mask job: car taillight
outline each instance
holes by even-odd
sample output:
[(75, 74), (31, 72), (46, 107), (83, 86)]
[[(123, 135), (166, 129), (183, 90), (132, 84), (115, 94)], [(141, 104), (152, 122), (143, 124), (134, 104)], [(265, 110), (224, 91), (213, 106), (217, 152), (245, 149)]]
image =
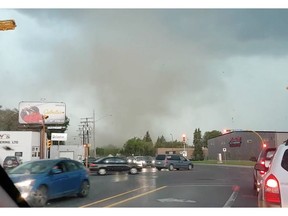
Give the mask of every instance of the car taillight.
[[(265, 161), (263, 160), (261, 160), (260, 163), (264, 168), (265, 166)], [(265, 174), (265, 171), (260, 171), (260, 174), (263, 175)]]
[(279, 183), (277, 179), (273, 174), (269, 175), (265, 181), (264, 190), (264, 197), (267, 202), (280, 203), (281, 201), (280, 192)]
[(88, 165), (90, 166), (88, 167), (94, 167), (98, 165), (92, 163)]

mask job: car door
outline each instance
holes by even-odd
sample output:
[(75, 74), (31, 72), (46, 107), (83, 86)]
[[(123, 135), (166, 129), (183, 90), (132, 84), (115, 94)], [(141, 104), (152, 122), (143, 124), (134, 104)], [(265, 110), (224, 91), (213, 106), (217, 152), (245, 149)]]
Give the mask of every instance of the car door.
[(63, 162), (59, 162), (51, 169), (50, 174), (50, 183), (49, 188), (51, 196), (51, 198), (54, 198), (63, 196), (66, 194), (68, 194), (71, 189), (69, 175), (66, 171), (66, 168)]
[(67, 188), (68, 189), (67, 192), (70, 193), (71, 191), (71, 193), (78, 190), (80, 186), (81, 182), (81, 171), (78, 167), (75, 162), (71, 160), (68, 160), (64, 162), (64, 164), (66, 168), (67, 175), (69, 182), (69, 184)]
[(190, 163), (190, 161), (186, 158), (183, 156), (179, 156), (180, 158), (181, 164), (181, 168), (186, 169), (188, 169), (188, 167)]
[(115, 160), (115, 169), (120, 172), (124, 171), (128, 171), (130, 168), (129, 163), (128, 165), (128, 161), (123, 158), (114, 158)]
[(179, 155), (172, 155), (170, 161), (171, 159), (171, 163), (173, 163), (174, 167), (174, 168), (179, 169), (183, 167), (181, 166), (183, 166), (181, 161)]

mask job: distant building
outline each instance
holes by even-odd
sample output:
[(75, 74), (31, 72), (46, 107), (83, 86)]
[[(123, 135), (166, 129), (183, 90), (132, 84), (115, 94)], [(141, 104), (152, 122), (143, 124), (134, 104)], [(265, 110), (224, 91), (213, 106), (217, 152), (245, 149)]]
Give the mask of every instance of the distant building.
[(230, 131), (217, 137), (208, 140), (208, 159), (213, 160), (217, 160), (221, 153), (222, 159), (233, 160), (250, 160), (254, 158), (257, 158), (264, 144), (268, 147), (276, 147), (288, 139), (288, 132), (265, 131), (238, 130), (240, 131)]
[(83, 145), (52, 145), (50, 149), (50, 158), (54, 159), (64, 157), (76, 160), (81, 161), (85, 158), (84, 155), (85, 151)]

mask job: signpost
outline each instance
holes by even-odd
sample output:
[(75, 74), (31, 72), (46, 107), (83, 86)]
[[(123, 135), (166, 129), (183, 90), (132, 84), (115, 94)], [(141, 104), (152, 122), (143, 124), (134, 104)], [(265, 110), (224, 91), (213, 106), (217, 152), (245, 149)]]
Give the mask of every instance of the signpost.
[(224, 163), (226, 163), (226, 150), (228, 149), (224, 148), (223, 147), (224, 157)]

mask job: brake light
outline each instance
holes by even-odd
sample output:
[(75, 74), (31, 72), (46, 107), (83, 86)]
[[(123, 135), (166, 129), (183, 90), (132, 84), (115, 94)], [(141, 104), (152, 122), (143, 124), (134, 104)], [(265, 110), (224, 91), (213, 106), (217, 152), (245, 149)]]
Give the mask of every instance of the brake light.
[[(265, 166), (265, 162), (266, 161), (262, 160), (260, 162), (261, 165)], [(260, 171), (260, 174), (263, 175), (265, 174), (265, 171)]]
[(281, 202), (280, 192), (279, 183), (277, 179), (273, 174), (269, 175), (265, 181), (264, 190), (264, 197), (267, 202), (271, 202), (280, 204)]

